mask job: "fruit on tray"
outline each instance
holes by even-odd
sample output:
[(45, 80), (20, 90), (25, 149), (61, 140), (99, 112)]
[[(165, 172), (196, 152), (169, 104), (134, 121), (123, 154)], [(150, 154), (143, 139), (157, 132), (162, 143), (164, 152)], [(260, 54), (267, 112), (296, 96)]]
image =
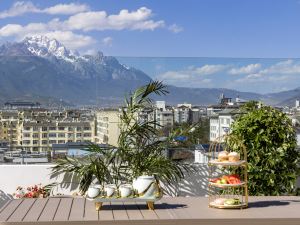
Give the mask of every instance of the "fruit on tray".
[(240, 157), (239, 153), (235, 152), (230, 152), (230, 153), (226, 151), (221, 151), (218, 155), (218, 160), (216, 161), (223, 162), (236, 162), (240, 160)]
[(241, 182), (239, 175), (235, 174), (231, 174), (233, 175), (225, 175), (219, 178), (215, 178), (210, 180), (210, 182), (218, 184), (240, 184)]
[(237, 198), (225, 199), (227, 198), (218, 198), (214, 200), (213, 203), (213, 204), (223, 206), (221, 205), (227, 206), (231, 206), (240, 205), (241, 203), (241, 201)]
[(231, 198), (233, 199), (227, 199), (224, 201), (224, 205), (226, 206), (230, 206), (239, 205), (241, 204), (240, 200), (236, 198)]
[(218, 198), (214, 200), (214, 204), (219, 205), (224, 205), (224, 202), (228, 199), (222, 198)]

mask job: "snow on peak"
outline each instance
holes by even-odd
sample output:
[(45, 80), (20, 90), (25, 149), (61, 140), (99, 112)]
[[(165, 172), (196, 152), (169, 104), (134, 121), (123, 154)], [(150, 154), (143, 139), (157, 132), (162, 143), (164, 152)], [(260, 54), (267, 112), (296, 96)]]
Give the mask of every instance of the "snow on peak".
[(79, 57), (78, 53), (67, 49), (64, 45), (55, 39), (52, 39), (46, 36), (40, 35), (34, 35), (36, 36), (26, 37), (23, 41), (23, 42), (27, 47), (28, 50), (33, 54), (37, 56), (44, 57), (54, 56), (65, 60), (73, 62), (75, 60)]

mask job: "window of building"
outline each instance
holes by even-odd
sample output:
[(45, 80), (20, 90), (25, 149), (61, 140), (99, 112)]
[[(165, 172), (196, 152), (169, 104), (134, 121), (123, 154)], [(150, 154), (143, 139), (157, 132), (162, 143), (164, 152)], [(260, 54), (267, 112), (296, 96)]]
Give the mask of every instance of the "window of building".
[(91, 128), (89, 127), (84, 127), (84, 130), (91, 130)]
[(56, 144), (57, 143), (56, 140), (49, 140), (49, 144)]
[(25, 133), (23, 136), (28, 138), (29, 137), (31, 136), (30, 133)]
[(49, 137), (57, 137), (56, 133), (49, 133)]
[(82, 134), (81, 133), (77, 133), (76, 136), (77, 137), (82, 137)]
[(48, 134), (47, 133), (43, 133), (42, 136), (42, 138), (47, 138), (48, 136)]
[(65, 141), (63, 140), (58, 140), (58, 144), (65, 144)]
[(230, 119), (228, 119), (230, 118), (226, 119), (226, 122), (229, 126), (230, 122)]
[(38, 141), (37, 140), (33, 140), (33, 145), (37, 145), (38, 143)]
[(24, 127), (24, 130), (29, 131), (31, 130), (31, 127)]
[(56, 130), (56, 127), (49, 127), (49, 130), (54, 131), (52, 130)]
[(61, 131), (65, 130), (65, 127), (59, 127), (58, 129)]
[(65, 134), (64, 133), (60, 133), (59, 132), (58, 137), (63, 138), (65, 137)]
[(42, 131), (47, 131), (49, 129), (46, 127), (42, 127)]
[(73, 127), (68, 127), (68, 131), (73, 131)]
[(91, 137), (91, 133), (86, 133), (85, 132), (84, 137)]
[(75, 128), (78, 130), (76, 131), (81, 131), (83, 129), (80, 127)]
[(33, 127), (33, 131), (38, 131), (39, 129), (39, 127), (35, 126)]
[(49, 144), (48, 143), (48, 141), (46, 140), (42, 140), (42, 144), (45, 145)]
[(31, 143), (31, 141), (29, 140), (25, 140), (24, 139), (23, 144), (27, 144), (27, 145)]
[(38, 138), (39, 136), (39, 134), (35, 133), (31, 136), (34, 138)]

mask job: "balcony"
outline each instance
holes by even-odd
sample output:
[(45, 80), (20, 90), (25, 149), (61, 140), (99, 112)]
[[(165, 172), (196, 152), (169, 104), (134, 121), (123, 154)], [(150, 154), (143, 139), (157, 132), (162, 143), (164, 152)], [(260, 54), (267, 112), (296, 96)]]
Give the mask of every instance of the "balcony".
[(98, 224), (120, 224), (124, 225), (129, 224), (162, 224), (166, 225), (181, 224), (210, 225), (229, 224), (233, 225), (242, 224), (250, 224), (295, 225), (300, 223), (300, 197), (286, 196), (288, 197), (256, 197), (250, 198), (249, 208), (242, 210), (224, 210), (212, 209), (207, 207), (207, 199), (204, 197), (180, 197), (172, 198), (168, 197), (164, 198), (157, 203), (155, 211), (149, 210), (141, 203), (114, 203), (104, 205), (101, 211), (96, 211), (93, 203), (83, 198), (60, 198), (13, 200), (8, 202), (0, 211), (0, 224)]
[(206, 191), (207, 167), (203, 164), (197, 164), (197, 172), (180, 183), (165, 192), (165, 196), (155, 204), (155, 211), (148, 210), (145, 204), (133, 202), (131, 203), (108, 203), (104, 205), (101, 211), (96, 211), (93, 203), (82, 197), (72, 197), (71, 194), (75, 191), (77, 191), (76, 187), (63, 188), (57, 191), (66, 195), (63, 197), (54, 197), (46, 199), (33, 199), (13, 200), (9, 194), (14, 192), (17, 186), (27, 186), (40, 183), (45, 184), (52, 182), (58, 182), (64, 177), (59, 177), (56, 179), (49, 177), (49, 168), (51, 164), (43, 165), (0, 165), (1, 172), (0, 176), (1, 184), (0, 197), (0, 224), (43, 224), (100, 224), (142, 224), (200, 224), (233, 224), (266, 224), (279, 225), (300, 224), (300, 197), (296, 196), (249, 197), (249, 208), (242, 210), (224, 210), (208, 208), (208, 199), (204, 196), (208, 193)]

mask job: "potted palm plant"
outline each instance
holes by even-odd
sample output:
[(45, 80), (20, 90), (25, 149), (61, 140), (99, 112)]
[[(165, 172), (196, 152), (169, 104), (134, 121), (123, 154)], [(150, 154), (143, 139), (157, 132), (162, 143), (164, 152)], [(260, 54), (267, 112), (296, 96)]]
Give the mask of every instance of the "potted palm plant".
[(75, 173), (80, 178), (79, 187), (82, 192), (86, 192), (89, 186), (94, 182), (96, 182), (103, 186), (107, 184), (113, 183), (118, 185), (126, 183), (133, 183), (133, 188), (141, 195), (157, 193), (160, 189), (158, 185), (158, 179), (166, 183), (174, 183), (184, 178), (184, 172), (192, 169), (190, 165), (181, 164), (168, 158), (165, 153), (166, 148), (173, 139), (172, 135), (168, 138), (162, 139), (158, 136), (160, 125), (154, 120), (140, 121), (138, 115), (144, 108), (153, 105), (151, 95), (164, 95), (168, 93), (165, 85), (158, 81), (151, 81), (148, 84), (137, 89), (125, 99), (125, 105), (122, 109), (120, 115), (120, 135), (118, 139), (118, 147), (105, 148), (92, 144), (86, 149), (90, 154), (79, 160), (67, 158), (58, 160), (52, 170), (53, 174), (66, 173)]

